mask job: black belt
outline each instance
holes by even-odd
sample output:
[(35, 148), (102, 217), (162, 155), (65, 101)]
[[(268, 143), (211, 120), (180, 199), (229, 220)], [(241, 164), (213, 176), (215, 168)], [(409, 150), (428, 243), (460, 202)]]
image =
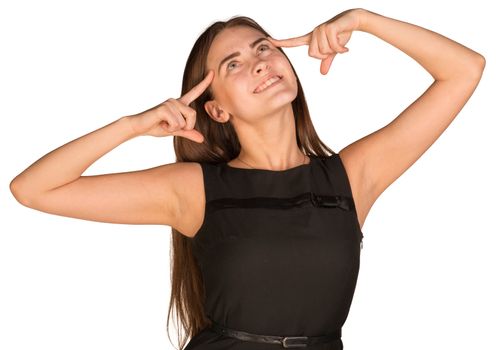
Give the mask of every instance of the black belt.
[(210, 328), (220, 334), (230, 336), (241, 340), (265, 343), (278, 344), (282, 345), (284, 348), (303, 347), (310, 345), (329, 342), (335, 340), (339, 340), (341, 337), (341, 329), (329, 334), (322, 336), (274, 336), (253, 334), (242, 331), (230, 329), (223, 326), (213, 321)]

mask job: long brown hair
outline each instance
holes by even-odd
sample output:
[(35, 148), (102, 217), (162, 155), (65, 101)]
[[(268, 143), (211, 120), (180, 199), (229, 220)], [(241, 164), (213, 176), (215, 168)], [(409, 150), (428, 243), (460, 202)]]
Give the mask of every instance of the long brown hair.
[[(212, 324), (204, 312), (205, 293), (200, 268), (192, 252), (192, 240), (172, 227), (171, 260), (171, 295), (167, 323), (167, 331), (173, 307), (176, 312), (176, 320), (180, 321), (185, 331), (185, 335), (181, 338), (181, 328), (177, 327), (180, 350), (184, 348), (188, 339)], [(224, 123), (214, 122), (203, 108), (206, 102), (213, 99), (213, 94), (210, 87), (188, 106), (196, 110), (196, 122), (195, 127), (204, 137), (204, 143), (198, 143), (183, 137), (173, 136), (173, 142), (177, 162), (227, 162), (238, 156), (241, 148), (236, 132), (230, 121)], [(207, 55), (214, 38), (224, 29), (239, 26), (246, 26), (256, 29), (266, 36), (270, 36), (262, 27), (251, 18), (244, 16), (235, 16), (224, 22), (218, 21), (209, 26), (197, 39), (188, 57), (184, 71), (181, 96), (185, 94), (201, 81), (206, 76), (206, 67)], [(307, 155), (313, 155), (321, 157), (336, 154), (319, 139), (312, 123), (302, 87), (297, 79), (298, 92), (296, 98), (292, 102), (292, 107), (294, 114), (298, 148)], [(290, 63), (297, 78), (294, 68)], [(282, 49), (278, 48), (286, 56)]]

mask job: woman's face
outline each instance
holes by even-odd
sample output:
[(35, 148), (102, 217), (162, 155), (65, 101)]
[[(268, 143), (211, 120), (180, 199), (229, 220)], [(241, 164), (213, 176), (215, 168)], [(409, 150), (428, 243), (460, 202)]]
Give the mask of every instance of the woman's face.
[[(211, 87), (216, 105), (209, 101), (211, 109), (207, 108), (212, 116), (212, 110), (225, 112), (218, 117), (228, 118), (230, 113), (235, 118), (243, 119), (247, 121), (268, 116), (285, 106), (291, 108), (290, 104), (297, 96), (298, 89), (296, 77), (286, 56), (267, 39), (260, 41), (256, 40), (266, 36), (251, 27), (239, 26), (223, 30), (214, 38), (207, 57), (207, 71), (211, 69), (215, 70), (215, 75), (210, 87)], [(254, 92), (265, 80), (273, 74), (283, 78), (271, 86), (260, 92)], [(225, 60), (226, 56), (239, 52), (237, 56)], [(249, 46), (256, 41), (258, 41), (253, 47)]]

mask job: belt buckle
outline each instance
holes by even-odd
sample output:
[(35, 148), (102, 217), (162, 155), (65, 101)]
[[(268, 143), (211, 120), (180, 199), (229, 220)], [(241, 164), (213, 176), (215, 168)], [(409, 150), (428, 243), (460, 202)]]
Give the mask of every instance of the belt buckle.
[[(296, 341), (301, 340), (308, 340), (308, 337), (306, 336), (297, 336), (293, 337), (289, 336), (290, 337), (284, 337), (282, 340), (282, 344), (284, 348), (303, 347), (307, 347), (307, 344), (305, 343), (291, 343), (291, 342), (291, 341), (296, 340)], [(290, 343), (287, 343), (289, 341)]]

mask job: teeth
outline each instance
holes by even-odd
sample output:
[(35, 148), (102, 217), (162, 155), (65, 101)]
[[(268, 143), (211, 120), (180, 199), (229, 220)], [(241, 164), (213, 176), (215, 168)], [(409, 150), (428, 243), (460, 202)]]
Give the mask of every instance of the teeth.
[(258, 93), (262, 91), (271, 85), (275, 82), (281, 79), (277, 76), (276, 76), (270, 79), (255, 90), (256, 93)]

